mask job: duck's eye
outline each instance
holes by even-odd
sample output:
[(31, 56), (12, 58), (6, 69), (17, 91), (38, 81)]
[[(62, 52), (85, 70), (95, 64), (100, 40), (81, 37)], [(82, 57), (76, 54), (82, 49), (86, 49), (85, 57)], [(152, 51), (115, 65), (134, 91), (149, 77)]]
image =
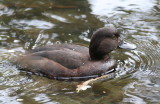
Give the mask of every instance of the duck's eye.
[(118, 38), (114, 35), (113, 34), (112, 39), (116, 40), (114, 39), (116, 39)]
[(114, 33), (115, 36), (119, 37), (120, 35), (120, 33)]

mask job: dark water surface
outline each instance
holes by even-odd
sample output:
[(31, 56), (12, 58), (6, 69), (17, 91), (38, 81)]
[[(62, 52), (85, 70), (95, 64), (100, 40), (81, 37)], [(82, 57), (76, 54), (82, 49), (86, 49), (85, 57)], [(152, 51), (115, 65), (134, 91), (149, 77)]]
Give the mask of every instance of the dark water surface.
[[(160, 104), (160, 0), (0, 0), (0, 104), (67, 104), (113, 104), (117, 103), (124, 104)], [(53, 80), (34, 75), (29, 76), (24, 72), (20, 72), (11, 62), (15, 56), (21, 54), (26, 50), (28, 50), (38, 46), (57, 43), (72, 43), (87, 46), (89, 45), (91, 35), (96, 29), (109, 25), (113, 25), (122, 31), (122, 37), (126, 40), (137, 45), (137, 49), (132, 51), (122, 50), (116, 50), (111, 53), (112, 57), (118, 60), (117, 71), (113, 75), (113, 79), (99, 81), (92, 84), (90, 88), (85, 91), (81, 91), (80, 93), (76, 93), (76, 85), (82, 82), (69, 82)], [(23, 99), (23, 101), (16, 100), (18, 99)]]

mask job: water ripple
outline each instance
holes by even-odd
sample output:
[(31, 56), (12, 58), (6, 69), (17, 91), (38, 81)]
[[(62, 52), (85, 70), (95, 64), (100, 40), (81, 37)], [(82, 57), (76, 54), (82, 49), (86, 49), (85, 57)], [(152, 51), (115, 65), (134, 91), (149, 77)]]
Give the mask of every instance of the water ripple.
[(50, 29), (54, 27), (54, 23), (53, 25), (52, 23), (40, 20), (12, 20), (9, 24), (15, 27), (22, 29), (32, 29), (34, 27), (41, 29)]

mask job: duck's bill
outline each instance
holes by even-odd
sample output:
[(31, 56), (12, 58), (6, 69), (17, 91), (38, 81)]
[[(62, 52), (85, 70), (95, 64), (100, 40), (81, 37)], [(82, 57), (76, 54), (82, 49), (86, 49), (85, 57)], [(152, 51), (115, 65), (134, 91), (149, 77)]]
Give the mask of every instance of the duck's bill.
[(118, 47), (123, 49), (132, 50), (136, 49), (137, 48), (135, 44), (130, 43), (123, 41), (120, 42)]

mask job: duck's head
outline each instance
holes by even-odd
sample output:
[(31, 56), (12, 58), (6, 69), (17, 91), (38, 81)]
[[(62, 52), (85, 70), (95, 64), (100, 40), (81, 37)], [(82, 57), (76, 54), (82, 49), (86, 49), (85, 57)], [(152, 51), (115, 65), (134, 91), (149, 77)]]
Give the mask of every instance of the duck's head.
[(114, 50), (118, 48), (131, 49), (135, 49), (136, 47), (135, 45), (131, 44), (129, 44), (120, 39), (120, 34), (117, 30), (116, 28), (112, 27), (105, 27), (101, 28), (94, 32), (94, 33), (91, 38), (91, 41), (89, 47), (89, 51), (91, 59), (92, 60), (101, 60), (107, 58), (109, 53)]

